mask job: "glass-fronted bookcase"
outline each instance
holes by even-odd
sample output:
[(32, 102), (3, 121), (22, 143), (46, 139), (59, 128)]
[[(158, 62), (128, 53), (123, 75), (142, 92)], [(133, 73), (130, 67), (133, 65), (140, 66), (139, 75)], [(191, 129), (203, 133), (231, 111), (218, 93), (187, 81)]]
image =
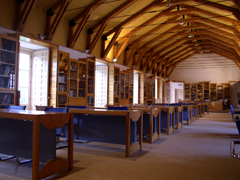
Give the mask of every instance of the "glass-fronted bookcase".
[(16, 83), (17, 77), (17, 67), (18, 62), (17, 62), (18, 42), (16, 38), (15, 38), (3, 35), (0, 34), (0, 103), (1, 105), (12, 104), (17, 104), (17, 81)]

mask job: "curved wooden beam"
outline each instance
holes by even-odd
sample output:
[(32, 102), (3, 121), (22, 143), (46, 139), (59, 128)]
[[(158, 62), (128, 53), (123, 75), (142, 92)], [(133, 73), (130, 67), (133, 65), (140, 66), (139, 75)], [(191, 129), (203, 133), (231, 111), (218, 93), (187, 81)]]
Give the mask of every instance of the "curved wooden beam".
[(23, 10), (22, 7), (22, 2), (19, 1), (17, 4), (17, 11), (16, 16), (17, 14), (16, 20), (15, 27), (14, 25), (14, 30), (19, 32), (23, 32), (23, 30), (30, 15), (33, 9), (34, 8), (37, 1), (38, 0), (27, 0), (27, 2), (25, 4)]

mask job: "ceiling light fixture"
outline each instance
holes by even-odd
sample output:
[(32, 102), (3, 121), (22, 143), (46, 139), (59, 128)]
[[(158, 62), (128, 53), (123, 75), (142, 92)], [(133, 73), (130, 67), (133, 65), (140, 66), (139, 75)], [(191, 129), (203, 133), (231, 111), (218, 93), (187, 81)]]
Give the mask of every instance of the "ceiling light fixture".
[(195, 46), (198, 46), (197, 41), (196, 42)]
[(116, 62), (117, 62), (117, 59), (115, 58), (111, 61)]
[(167, 7), (171, 7), (171, 5), (170, 0), (167, 0), (166, 5)]
[(190, 30), (188, 37), (191, 38), (192, 37), (191, 32)]
[(183, 19), (181, 17), (179, 25), (184, 25)]

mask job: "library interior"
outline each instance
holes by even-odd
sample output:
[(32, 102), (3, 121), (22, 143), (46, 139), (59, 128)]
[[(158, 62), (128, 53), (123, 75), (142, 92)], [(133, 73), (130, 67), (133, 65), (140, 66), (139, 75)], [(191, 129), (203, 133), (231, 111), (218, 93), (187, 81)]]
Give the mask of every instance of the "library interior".
[[(240, 175), (238, 168), (240, 155), (240, 67), (240, 2), (235, 0), (89, 0), (9, 0), (0, 2), (0, 178), (11, 179), (76, 179), (81, 176), (85, 179), (155, 179), (167, 179), (214, 179), (204, 164), (220, 164), (213, 171), (219, 173), (219, 177), (237, 179)], [(191, 172), (182, 169), (181, 165), (186, 165), (189, 160), (196, 168), (189, 166)], [(198, 158), (204, 157), (206, 162), (200, 159), (192, 163), (193, 152), (199, 154)], [(163, 165), (166, 164), (161, 173), (154, 167)], [(205, 173), (196, 172), (197, 168), (202, 168)], [(231, 175), (227, 176), (225, 170), (231, 171)], [(121, 171), (118, 167), (127, 165)], [(109, 173), (112, 163), (113, 173)], [(95, 165), (94, 159), (100, 160)], [(171, 166), (174, 173), (170, 173)]]

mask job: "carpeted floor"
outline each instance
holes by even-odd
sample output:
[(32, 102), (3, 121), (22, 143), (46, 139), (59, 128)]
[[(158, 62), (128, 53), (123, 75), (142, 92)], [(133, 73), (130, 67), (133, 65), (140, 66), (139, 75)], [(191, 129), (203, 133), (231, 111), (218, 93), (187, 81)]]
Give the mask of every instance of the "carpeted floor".
[[(143, 143), (143, 151), (139, 152), (128, 158), (124, 158), (124, 146), (111, 144), (91, 142), (86, 144), (74, 143), (74, 169), (70, 172), (63, 173), (55, 177), (51, 177), (47, 179), (73, 180), (77, 179), (86, 180), (135, 180), (150, 180), (154, 179), (169, 180), (236, 180), (240, 179), (240, 160), (230, 156), (230, 143), (231, 139), (226, 137), (229, 134), (237, 134), (236, 124), (231, 119), (231, 115), (227, 113), (216, 113), (210, 112), (210, 114), (196, 120), (191, 125), (186, 125), (182, 128), (169, 135), (161, 134), (160, 140), (153, 144)], [(16, 160), (12, 159), (4, 162), (0, 162), (0, 179), (8, 180), (9, 179), (20, 180), (31, 179), (31, 163), (17, 166)], [(58, 156), (66, 157), (66, 149), (58, 150)], [(240, 144), (235, 150), (240, 153)]]

